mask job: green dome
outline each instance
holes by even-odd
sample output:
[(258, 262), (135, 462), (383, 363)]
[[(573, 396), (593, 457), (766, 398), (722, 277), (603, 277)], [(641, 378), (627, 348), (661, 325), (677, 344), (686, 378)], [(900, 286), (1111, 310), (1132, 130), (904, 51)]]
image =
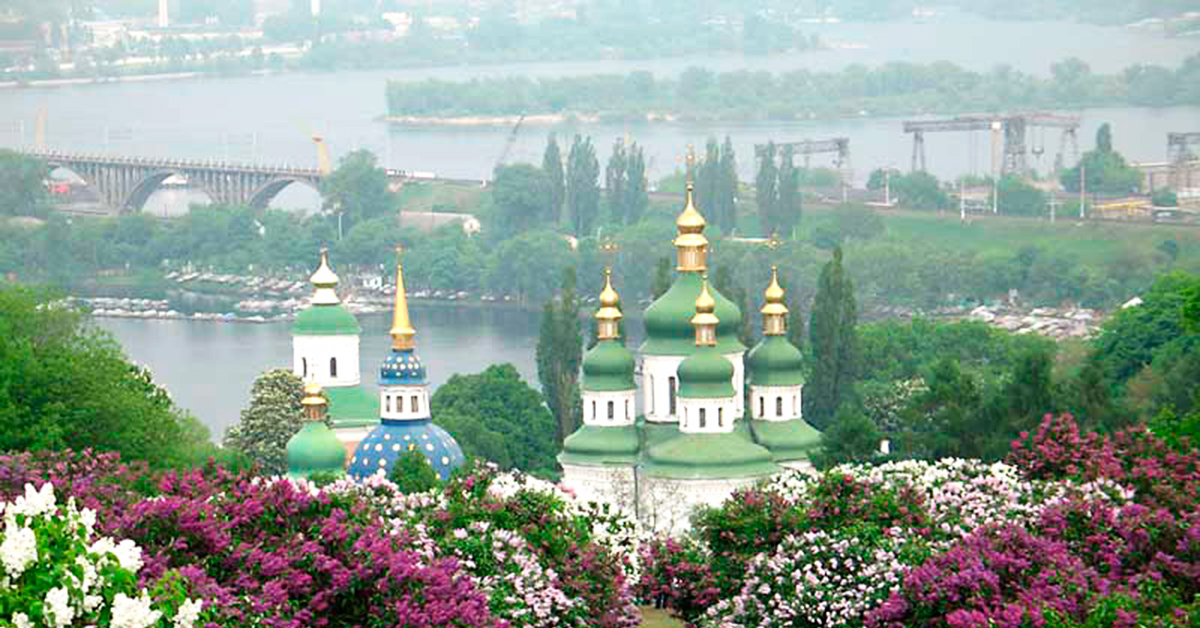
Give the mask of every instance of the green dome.
[[(701, 291), (703, 278), (697, 273), (680, 273), (669, 290), (648, 307), (645, 313), (646, 339), (640, 350), (643, 354), (658, 355), (689, 355), (694, 349), (694, 329), (690, 322), (695, 313), (695, 302)], [(714, 314), (719, 320), (717, 331), (717, 349), (723, 354), (745, 351), (745, 347), (737, 340), (742, 314), (734, 303), (722, 295), (710, 284), (709, 291), (716, 303)]]
[(699, 434), (681, 433), (649, 448), (645, 470), (649, 476), (683, 479), (716, 479), (762, 477), (773, 475), (782, 470), (773, 461), (769, 451), (753, 442), (746, 429), (742, 427), (731, 433)]
[(344, 475), (346, 449), (329, 427), (320, 421), (309, 421), (287, 443), (288, 476), (295, 478), (308, 478), (317, 473), (331, 473), (335, 475)]
[(803, 358), (801, 352), (783, 336), (767, 336), (748, 353), (746, 365), (750, 384), (758, 386), (796, 386), (805, 384), (803, 373)]
[(679, 388), (678, 395), (683, 398), (723, 398), (732, 397), (737, 394), (733, 386), (734, 365), (714, 347), (700, 347), (679, 365), (677, 372), (679, 380)]
[(802, 419), (783, 421), (771, 421), (751, 420), (751, 427), (755, 440), (770, 451), (776, 462), (789, 462), (809, 459), (810, 453), (821, 447), (821, 433)]
[(635, 361), (632, 353), (617, 340), (603, 340), (584, 355), (582, 366), (583, 373), (582, 388), (586, 391), (604, 392), (634, 390), (637, 386), (634, 382)]
[(355, 317), (341, 303), (331, 305), (313, 305), (299, 312), (296, 317), (291, 330), (294, 335), (359, 335), (362, 331)]
[(585, 426), (581, 427), (564, 441), (563, 450), (557, 458), (561, 464), (603, 465), (608, 464), (632, 464), (636, 462), (639, 450), (639, 436), (636, 426)]

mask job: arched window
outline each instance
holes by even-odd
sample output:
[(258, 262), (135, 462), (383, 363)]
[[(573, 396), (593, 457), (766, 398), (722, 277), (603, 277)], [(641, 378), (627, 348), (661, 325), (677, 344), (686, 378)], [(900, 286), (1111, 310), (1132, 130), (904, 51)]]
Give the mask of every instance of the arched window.
[(781, 396), (776, 398), (776, 416), (781, 418), (783, 411), (783, 401)]
[(307, 362), (306, 358), (302, 358), (302, 378), (306, 378), (307, 376)]
[(699, 412), (699, 428), (706, 428), (706, 409), (700, 407)]
[(627, 398), (624, 403), (624, 408), (625, 410), (623, 418), (628, 419), (630, 416), (630, 403)]
[(335, 357), (330, 359), (330, 378), (337, 378), (337, 361)]
[(759, 418), (763, 418), (765, 415), (765, 398), (761, 396), (759, 398), (759, 408), (758, 412)]
[(792, 414), (794, 416), (799, 414), (798, 403), (798, 396), (794, 395), (793, 398), (793, 409)]
[(403, 412), (403, 397), (399, 395), (395, 397), (396, 407), (396, 412)]
[(419, 397), (414, 394), (411, 398), (411, 405), (412, 409), (411, 411), (415, 413), (419, 411)]
[(723, 408), (718, 408), (718, 427), (723, 427)]
[(669, 377), (668, 384), (669, 382), (669, 414), (674, 416), (677, 412), (677, 402), (676, 381), (676, 377)]
[(647, 392), (646, 399), (648, 406), (648, 413), (653, 415), (655, 405), (654, 400), (655, 396), (654, 389), (654, 381), (652, 375), (646, 374), (648, 384), (646, 388)]
[(385, 402), (385, 411), (390, 413), (392, 410), (392, 398), (389, 394), (384, 396)]
[(591, 416), (593, 420), (598, 419), (597, 412), (597, 405), (594, 399), (591, 403)]
[(607, 401), (607, 417), (610, 421), (615, 418), (614, 401)]

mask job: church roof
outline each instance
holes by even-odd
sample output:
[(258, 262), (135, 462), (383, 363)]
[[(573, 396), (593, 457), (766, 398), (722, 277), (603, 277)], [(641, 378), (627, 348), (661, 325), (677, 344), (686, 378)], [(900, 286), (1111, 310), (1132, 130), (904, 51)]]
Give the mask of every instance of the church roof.
[(803, 373), (803, 358), (801, 352), (787, 340), (786, 336), (766, 336), (748, 354), (746, 360), (747, 372), (750, 384), (758, 386), (801, 386), (806, 382)]
[(734, 397), (737, 393), (733, 387), (734, 365), (714, 347), (698, 347), (693, 354), (684, 360), (678, 367), (679, 388), (678, 395), (682, 398), (723, 398)]
[(363, 427), (373, 425), (379, 422), (379, 400), (377, 395), (359, 386), (350, 386), (346, 387), (326, 387), (324, 392), (329, 401), (329, 408), (328, 412), (335, 429), (344, 428)]
[(359, 335), (362, 330), (354, 316), (342, 304), (319, 305), (315, 304), (297, 313), (291, 332), (295, 335)]
[(677, 479), (718, 479), (764, 477), (778, 473), (781, 469), (773, 460), (768, 450), (754, 443), (744, 422), (740, 421), (732, 433), (681, 433), (674, 425), (654, 426), (647, 425), (648, 439), (653, 440), (647, 451), (643, 468), (648, 476)]
[(386, 386), (422, 385), (426, 383), (426, 369), (414, 349), (394, 350), (384, 359), (380, 369), (379, 385)]
[(331, 429), (323, 421), (309, 421), (288, 442), (286, 446), (289, 476), (295, 478), (309, 478), (315, 473), (330, 473), (336, 475), (344, 474), (346, 450)]
[(633, 354), (617, 339), (600, 341), (584, 355), (582, 366), (583, 375), (581, 386), (584, 391), (602, 392), (623, 391), (637, 389), (634, 380), (635, 363)]
[(770, 451), (776, 462), (789, 462), (809, 459), (811, 452), (821, 447), (821, 433), (801, 418), (787, 421), (772, 421), (750, 420), (751, 427), (755, 440)]
[(612, 464), (633, 464), (637, 462), (639, 447), (638, 428), (632, 425), (622, 426), (590, 426), (586, 425), (581, 427), (564, 441), (563, 450), (558, 457), (559, 462), (563, 464), (601, 465)]
[[(695, 314), (695, 305), (703, 286), (703, 279), (699, 273), (685, 272), (679, 274), (669, 290), (650, 305), (645, 312), (646, 339), (640, 349), (643, 354), (656, 355), (689, 355), (695, 351), (694, 328), (691, 321)], [(717, 327), (717, 349), (721, 354), (733, 353), (746, 350), (737, 338), (742, 314), (736, 305), (710, 285), (709, 291), (715, 302), (714, 313), (720, 322)]]
[(451, 473), (465, 462), (465, 457), (459, 445), (449, 433), (428, 419), (415, 420), (385, 420), (361, 441), (351, 460), (348, 471), (354, 479), (364, 479), (381, 471), (386, 475), (390, 473), (397, 459), (409, 451), (418, 450), (426, 457), (441, 480), (448, 480)]

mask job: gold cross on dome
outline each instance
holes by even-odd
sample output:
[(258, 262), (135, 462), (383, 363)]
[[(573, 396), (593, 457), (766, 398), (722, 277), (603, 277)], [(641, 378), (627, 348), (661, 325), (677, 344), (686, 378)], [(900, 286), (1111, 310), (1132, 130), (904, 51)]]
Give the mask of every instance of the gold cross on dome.
[(774, 251), (780, 247), (783, 243), (779, 237), (777, 231), (773, 231), (769, 238), (767, 240), (765, 244), (769, 250)]

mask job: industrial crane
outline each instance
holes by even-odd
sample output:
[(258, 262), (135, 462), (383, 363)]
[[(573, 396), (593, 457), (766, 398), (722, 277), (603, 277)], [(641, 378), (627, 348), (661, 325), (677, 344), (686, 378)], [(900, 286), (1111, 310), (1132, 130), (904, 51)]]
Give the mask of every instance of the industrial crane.
[[(905, 121), (903, 125), (904, 133), (913, 133), (912, 171), (926, 170), (924, 142), (924, 133), (935, 132), (992, 131), (993, 159), (995, 159), (1003, 137), (1003, 150), (999, 169), (1000, 173), (1011, 173), (1024, 174), (1028, 172), (1026, 136), (1028, 129), (1036, 127), (1047, 128), (1058, 128), (1063, 130), (1057, 163), (1061, 167), (1068, 140), (1072, 144), (1076, 160), (1078, 156), (1077, 130), (1080, 124), (1079, 117), (1045, 113), (1019, 113), (1000, 115), (971, 115), (939, 120)], [(1041, 148), (1035, 146), (1035, 155), (1039, 156), (1044, 150), (1044, 138)]]

